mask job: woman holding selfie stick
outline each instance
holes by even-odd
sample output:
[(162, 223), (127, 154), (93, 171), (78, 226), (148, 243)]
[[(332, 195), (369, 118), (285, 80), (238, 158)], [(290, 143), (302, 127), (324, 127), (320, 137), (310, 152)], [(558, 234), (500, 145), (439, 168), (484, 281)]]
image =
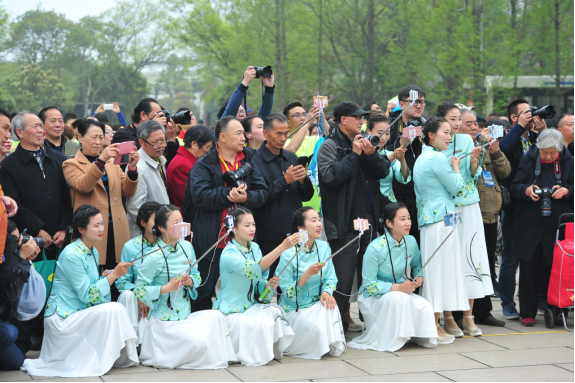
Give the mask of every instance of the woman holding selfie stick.
[[(113, 269), (120, 260), (123, 245), (131, 238), (126, 213), (122, 203), (122, 197), (129, 197), (135, 194), (138, 182), (137, 163), (139, 159), (139, 154), (135, 149), (130, 153), (127, 176), (118, 165), (113, 165), (114, 159), (118, 154), (117, 144), (112, 144), (102, 150), (105, 138), (105, 125), (97, 120), (89, 119), (83, 119), (78, 124), (78, 139), (82, 146), (78, 151), (75, 158), (63, 162), (63, 172), (67, 183), (70, 188), (72, 203), (74, 211), (79, 206), (88, 204), (98, 208), (104, 217), (104, 236), (102, 241), (95, 244), (99, 255), (98, 264), (107, 269)], [(119, 294), (114, 284), (112, 288), (112, 297), (115, 301)]]
[(191, 313), (191, 300), (197, 298), (197, 288), (201, 283), (201, 278), (196, 265), (188, 271), (196, 259), (191, 242), (183, 240), (178, 224), (182, 223), (182, 215), (176, 205), (164, 205), (156, 211), (154, 228), (158, 250), (144, 258), (136, 281), (135, 296), (149, 307), (148, 322), (142, 338), (140, 357), (141, 364), (158, 368), (203, 369), (216, 369), (228, 367), (228, 361), (235, 358), (233, 347), (228, 332), (224, 315), (217, 310), (207, 310)]
[[(270, 253), (263, 256), (258, 245), (253, 241), (256, 229), (253, 215), (248, 209), (240, 207), (233, 210), (230, 214), (233, 225), (228, 242), (221, 255), (220, 264), (221, 288), (217, 298), (213, 304), (213, 310), (225, 314), (230, 336), (236, 356), (234, 360), (246, 366), (262, 366), (274, 359), (281, 359), (283, 352), (295, 336), (282, 310), (278, 305), (269, 303), (274, 294), (272, 289), (279, 285), (279, 277), (273, 277), (268, 281), (269, 267), (282, 253), (298, 243), (299, 237), (297, 233), (286, 238), (283, 243)], [(263, 296), (267, 286), (271, 289)]]
[[(422, 288), (421, 295), (431, 303), (437, 322), (442, 311), (461, 311), (470, 310), (464, 276), (458, 236), (456, 234), (449, 236), (454, 228), (445, 224), (445, 215), (456, 213), (456, 208), (452, 198), (463, 190), (463, 180), (459, 172), (459, 158), (451, 157), (451, 166), (445, 156), (441, 152), (449, 147), (451, 140), (451, 127), (445, 118), (439, 117), (433, 117), (425, 123), (423, 134), (424, 145), (421, 156), (416, 161), (413, 173), (417, 200), (418, 223), (421, 230), (421, 258), (424, 265), (431, 259), (425, 270), (425, 282)], [(453, 335), (448, 335), (436, 322), (438, 335), (438, 342), (443, 342), (450, 338), (454, 339)], [(433, 258), (430, 257), (439, 249)]]

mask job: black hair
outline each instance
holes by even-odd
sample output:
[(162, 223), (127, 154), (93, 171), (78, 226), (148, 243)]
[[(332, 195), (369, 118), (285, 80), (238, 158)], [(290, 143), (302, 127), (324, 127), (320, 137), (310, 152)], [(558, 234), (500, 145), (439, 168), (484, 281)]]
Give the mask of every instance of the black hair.
[(169, 216), (175, 211), (179, 211), (178, 207), (172, 204), (165, 204), (158, 208), (155, 212), (155, 222), (154, 227), (155, 233), (155, 237), (158, 238), (161, 236), (161, 232), (160, 227), (166, 229)]
[(387, 220), (391, 221), (392, 223), (396, 216), (398, 211), (403, 208), (407, 209), (406, 205), (403, 204), (403, 203), (399, 203), (393, 202), (386, 205), (383, 210), (383, 222), (384, 226), (387, 231), (391, 231), (387, 225)]
[(229, 102), (230, 101), (225, 101), (227, 102), (223, 103), (217, 114), (217, 118), (218, 120), (221, 119), (226, 109)]
[(179, 108), (176, 112), (177, 113), (184, 111), (192, 111), (191, 109), (186, 107), (181, 107), (183, 108)]
[(512, 122), (511, 115), (517, 115), (518, 113), (518, 105), (523, 104), (527, 104), (529, 105), (528, 101), (527, 101), (523, 99), (518, 99), (513, 101), (508, 105), (507, 110), (507, 118), (508, 116), (510, 122)]
[(145, 231), (144, 225), (143, 227), (142, 222), (143, 221), (147, 223), (151, 216), (162, 206), (160, 203), (153, 201), (148, 201), (141, 205), (138, 211), (137, 215), (136, 224), (142, 235)]
[(209, 142), (214, 142), (214, 134), (210, 131), (208, 127), (201, 125), (197, 125), (189, 129), (186, 132), (184, 136), (184, 147), (190, 149), (192, 142), (196, 142), (199, 147), (202, 147)]
[(425, 145), (430, 145), (430, 141), (429, 134), (432, 133), (436, 133), (440, 128), (442, 123), (448, 123), (448, 122), (445, 118), (441, 117), (433, 117), (426, 121), (426, 122), (424, 126), (423, 134), (424, 138), (423, 137)]
[(158, 104), (158, 103), (155, 99), (151, 98), (143, 98), (134, 109), (133, 113), (131, 117), (133, 123), (137, 123), (141, 122), (140, 115), (142, 111), (148, 114), (152, 112), (152, 105), (150, 104), (154, 103)]
[(226, 117), (219, 119), (216, 124), (215, 133), (216, 140), (219, 140), (219, 135), (226, 132), (228, 127), (229, 123), (233, 120), (237, 121), (241, 123), (239, 119), (238, 119), (234, 116), (226, 116)]
[(86, 118), (81, 120), (77, 120), (77, 124), (78, 134), (83, 136), (86, 134), (90, 127), (95, 126), (100, 127), (102, 130), (104, 135), (105, 133), (105, 124), (99, 121), (92, 119), (88, 119)]
[(403, 101), (407, 99), (409, 99), (410, 94), (409, 94), (411, 90), (414, 90), (418, 92), (419, 97), (424, 97), (426, 96), (426, 92), (421, 88), (417, 86), (411, 85), (410, 85), (401, 89), (398, 93), (398, 99), (399, 101)]
[(91, 218), (99, 214), (100, 214), (100, 210), (90, 205), (83, 205), (78, 207), (74, 213), (71, 226), (68, 227), (67, 235), (66, 235), (63, 247), (69, 244), (76, 239), (81, 238), (81, 233), (79, 232), (79, 228), (86, 229), (89, 223)]
[(289, 124), (287, 117), (283, 114), (277, 113), (272, 113), (266, 117), (264, 121), (264, 129), (268, 131), (269, 133), (273, 128), (273, 121), (277, 121), (277, 122)]
[(290, 110), (296, 107), (302, 107), (303, 109), (303, 105), (299, 102), (296, 101), (289, 104), (284, 108), (282, 113), (285, 117), (289, 118), (288, 113), (289, 115)]
[(11, 120), (10, 115), (10, 113), (5, 109), (0, 107), (0, 115), (2, 115), (6, 117), (10, 120)]
[(450, 110), (454, 109), (454, 108), (459, 110), (459, 107), (453, 103), (449, 102), (444, 102), (437, 107), (436, 114), (437, 117), (445, 117)]
[(377, 103), (374, 101), (372, 101), (360, 107), (364, 110), (369, 112), (371, 110), (371, 106)]
[(497, 118), (503, 116), (499, 113), (497, 112), (493, 112), (489, 114), (488, 117), (488, 118), (491, 117), (495, 117)]
[(496, 118), (488, 121), (486, 126), (497, 125), (503, 126), (504, 130), (508, 130), (507, 131), (511, 128), (510, 122), (504, 119), (496, 119)]
[(61, 114), (61, 111), (55, 106), (48, 106), (44, 108), (38, 113), (38, 116), (43, 123), (45, 123), (45, 119), (48, 117), (46, 115), (49, 110), (58, 110)]
[(100, 113), (96, 113), (94, 116), (97, 120), (103, 123), (105, 123), (109, 124), (109, 119), (108, 115), (104, 112), (98, 112)]
[(367, 130), (368, 131), (372, 131), (376, 123), (387, 122), (389, 123), (389, 121), (388, 117), (384, 114), (380, 112), (378, 113), (373, 113), (369, 119), (366, 126)]
[[(240, 208), (233, 209), (229, 214), (232, 218), (234, 227), (241, 221), (241, 217), (248, 214), (253, 214), (249, 209), (242, 207), (238, 207)], [(231, 233), (230, 231), (229, 240), (233, 239), (234, 235), (232, 231)]]
[(19, 113), (16, 112), (14, 112), (10, 114), (10, 122), (12, 122), (12, 121), (17, 114)]
[(66, 125), (65, 124), (63, 131), (63, 135), (70, 140), (72, 140), (74, 137), (74, 133), (73, 129)]
[(252, 115), (245, 118), (241, 121), (242, 125), (244, 128), (244, 132), (247, 133), (251, 133), (252, 121), (257, 118), (262, 119), (262, 121), (263, 121), (262, 117), (256, 115)]
[(558, 129), (560, 125), (564, 118), (569, 116), (573, 116), (573, 114), (571, 113), (565, 113), (560, 116), (559, 116), (557, 120), (556, 126)]
[(114, 131), (116, 131), (121, 128), (125, 128), (125, 126), (126, 125), (120, 123), (116, 124), (110, 125)]
[(292, 230), (293, 234), (298, 232), (298, 227), (303, 227), (305, 226), (306, 212), (310, 210), (314, 210), (313, 207), (309, 206), (304, 206), (295, 211), (292, 217)]
[(16, 223), (13, 221), (9, 219), (7, 221), (7, 234), (11, 234), (13, 232), (18, 229)]
[(71, 112), (66, 114), (65, 114), (63, 118), (64, 124), (67, 124), (69, 120), (73, 119), (78, 121), (79, 117), (77, 114)]

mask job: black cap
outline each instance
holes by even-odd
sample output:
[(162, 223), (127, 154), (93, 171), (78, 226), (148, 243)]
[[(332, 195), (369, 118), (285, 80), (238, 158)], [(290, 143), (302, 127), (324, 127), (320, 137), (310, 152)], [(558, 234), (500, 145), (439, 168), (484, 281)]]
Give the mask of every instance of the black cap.
[(360, 107), (356, 102), (347, 101), (339, 104), (335, 107), (334, 112), (335, 121), (340, 123), (341, 117), (348, 116), (361, 116), (366, 115), (369, 113)]

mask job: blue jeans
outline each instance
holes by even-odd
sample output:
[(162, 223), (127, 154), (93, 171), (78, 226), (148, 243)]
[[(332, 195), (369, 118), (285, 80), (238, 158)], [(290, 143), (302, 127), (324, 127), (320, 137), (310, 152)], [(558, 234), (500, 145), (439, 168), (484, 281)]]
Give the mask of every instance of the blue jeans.
[(18, 329), (13, 325), (8, 323), (0, 322), (0, 370), (19, 370), (24, 361), (24, 356), (14, 343), (18, 335)]
[(513, 243), (515, 235), (515, 223), (514, 210), (508, 209), (503, 212), (502, 230), (504, 246), (499, 275), (499, 292), (501, 300), (501, 305), (504, 307), (513, 301), (516, 283), (515, 277), (519, 262), (519, 257), (513, 250)]

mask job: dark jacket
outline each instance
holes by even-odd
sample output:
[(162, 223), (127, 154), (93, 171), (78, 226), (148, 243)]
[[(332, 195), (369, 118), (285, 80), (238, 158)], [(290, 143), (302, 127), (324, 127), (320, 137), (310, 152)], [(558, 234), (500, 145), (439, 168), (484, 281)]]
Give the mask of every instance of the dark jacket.
[[(227, 198), (232, 187), (224, 186), (220, 161), (218, 155), (215, 144), (206, 154), (198, 160), (190, 172), (188, 179), (190, 195), (185, 198), (184, 205), (188, 202), (193, 212), (192, 230), (194, 234), (193, 244), (195, 253), (198, 258), (211, 246), (218, 240), (221, 227), (220, 223), (223, 210), (233, 207), (233, 203)], [(247, 162), (251, 164), (254, 171), (243, 180), (247, 186), (248, 201), (244, 206), (253, 212), (264, 204), (268, 194), (266, 185), (262, 175), (252, 161), (255, 150), (244, 147), (243, 151), (246, 158), (240, 161), (242, 165)], [(203, 258), (211, 261), (211, 254)]]
[(555, 177), (554, 164), (542, 164), (541, 173), (535, 182), (535, 173), (537, 158), (540, 151), (534, 146), (522, 159), (515, 178), (511, 186), (511, 193), (518, 201), (515, 211), (515, 239), (513, 245), (513, 251), (526, 261), (530, 261), (537, 246), (541, 242), (547, 265), (552, 265), (554, 243), (556, 238), (557, 225), (560, 214), (573, 213), (574, 159), (565, 147), (561, 152), (560, 157), (561, 186), (570, 190), (568, 195), (559, 200), (551, 198), (552, 206), (552, 214), (548, 217), (541, 216), (541, 200), (535, 201), (526, 195), (527, 188), (534, 184), (541, 188), (546, 187), (551, 188), (557, 184)]
[(18, 239), (13, 235), (7, 235), (4, 251), (4, 262), (0, 264), (0, 314), (4, 312), (5, 308), (12, 302), (17, 300), (24, 285), (28, 280), (31, 266), (30, 262), (20, 257), (17, 247)]
[(33, 155), (19, 145), (13, 154), (3, 160), (0, 169), (0, 182), (6, 195), (11, 197), (18, 203), (18, 212), (12, 219), (16, 224), (20, 232), (27, 228), (30, 235), (37, 236), (42, 229), (52, 236), (59, 230), (65, 230), (72, 223), (72, 207), (69, 189), (63, 174), (62, 165), (51, 152), (43, 152), (44, 174)]
[[(395, 195), (398, 202), (403, 203), (410, 207), (416, 207), (416, 198), (413, 180), (413, 178), (406, 184), (402, 184), (393, 178), (392, 183), (392, 187)], [(401, 146), (399, 138), (405, 125), (402, 119), (399, 119), (399, 121), (391, 126), (390, 131), (390, 138), (386, 145), (386, 150), (393, 151)], [(422, 144), (420, 140), (416, 138), (407, 148), (405, 155), (406, 162), (412, 175), (415, 162), (421, 153), (422, 149)], [(402, 111), (397, 111), (390, 114), (389, 119), (391, 121), (395, 121)], [(422, 119), (420, 119), (422, 128), (424, 123)]]
[(265, 141), (253, 156), (253, 163), (262, 174), (268, 187), (268, 197), (264, 204), (254, 213), (257, 229), (258, 240), (275, 241), (283, 241), (288, 233), (292, 233), (292, 217), (294, 212), (302, 206), (302, 201), (307, 202), (313, 197), (314, 189), (310, 180), (307, 176), (304, 183), (294, 182), (288, 185), (284, 174), (291, 165), (297, 166), (298, 157), (294, 154), (285, 150), (281, 150), (281, 171), (278, 157), (269, 150)]
[[(137, 134), (137, 127), (131, 124), (125, 128), (121, 128), (116, 131), (112, 139), (112, 144), (133, 141), (139, 151), (140, 145)], [(172, 159), (176, 156), (179, 146), (179, 142), (176, 138), (175, 142), (169, 141), (167, 142), (167, 146), (165, 150), (164, 155), (167, 161), (165, 167), (167, 168)], [(126, 165), (123, 165), (122, 168), (124, 171)]]
[(366, 179), (373, 192), (371, 202), (375, 219), (379, 219), (381, 212), (381, 205), (383, 198), (380, 191), (379, 180), (386, 177), (389, 173), (390, 165), (389, 161), (376, 150), (370, 157), (363, 154), (357, 155), (352, 149), (352, 141), (338, 128), (332, 130), (331, 133), (320, 147), (317, 158), (319, 174), (318, 178), (322, 200), (322, 208), (325, 229), (328, 240), (343, 239), (346, 235), (353, 220), (357, 218), (366, 218), (367, 209), (365, 212), (351, 211), (357, 200), (367, 200), (367, 194), (361, 195), (355, 195), (356, 183), (361, 182), (365, 185)]

